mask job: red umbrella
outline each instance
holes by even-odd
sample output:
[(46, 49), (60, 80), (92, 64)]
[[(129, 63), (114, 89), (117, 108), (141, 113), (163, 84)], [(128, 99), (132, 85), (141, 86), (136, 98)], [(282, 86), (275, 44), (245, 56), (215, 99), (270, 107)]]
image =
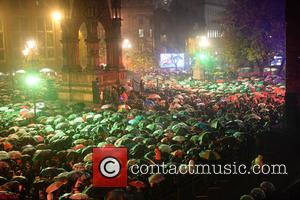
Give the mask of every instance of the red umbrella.
[(66, 181), (57, 181), (53, 183), (47, 187), (46, 191), (48, 194), (53, 192), (59, 189), (61, 186), (66, 184), (68, 182)]
[(142, 188), (145, 188), (145, 184), (141, 181), (137, 180), (138, 181), (133, 181), (129, 182), (129, 186), (130, 185), (138, 189), (138, 190)]

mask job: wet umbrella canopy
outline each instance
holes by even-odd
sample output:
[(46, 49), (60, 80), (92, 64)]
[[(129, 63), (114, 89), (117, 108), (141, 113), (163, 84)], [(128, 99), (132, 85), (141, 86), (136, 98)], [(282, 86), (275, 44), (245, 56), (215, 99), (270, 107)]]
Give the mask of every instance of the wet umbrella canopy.
[[(126, 105), (105, 104), (97, 107), (75, 104), (64, 104), (57, 102), (41, 102), (36, 123), (31, 120), (32, 103), (25, 102), (4, 104), (0, 108), (0, 186), (15, 181), (28, 187), (35, 193), (41, 190), (54, 198), (69, 199), (77, 199), (98, 198), (104, 196), (104, 188), (93, 188), (91, 175), (93, 163), (92, 156), (94, 147), (128, 147), (128, 166), (147, 164), (175, 164), (182, 173), (188, 170), (187, 164), (213, 163), (226, 162), (233, 158), (245, 158), (243, 153), (253, 148), (257, 137), (266, 132), (281, 119), (282, 106), (285, 98), (281, 95), (286, 89), (273, 86), (263, 87), (248, 80), (219, 83), (207, 82), (192, 80), (166, 80), (169, 85), (168, 89), (162, 85), (159, 89), (146, 86), (149, 91), (134, 99), (134, 95), (130, 96)], [(136, 192), (150, 190), (149, 194), (162, 193), (155, 191), (157, 186), (167, 190), (174, 187), (173, 183), (181, 181), (167, 175), (155, 174), (134, 175), (129, 173), (128, 184)], [(274, 185), (264, 181), (261, 185), (263, 192), (267, 193), (274, 190)], [(256, 189), (251, 192), (251, 196), (263, 197), (261, 190)], [(11, 171), (16, 176), (11, 176)], [(142, 101), (139, 105), (138, 100)]]

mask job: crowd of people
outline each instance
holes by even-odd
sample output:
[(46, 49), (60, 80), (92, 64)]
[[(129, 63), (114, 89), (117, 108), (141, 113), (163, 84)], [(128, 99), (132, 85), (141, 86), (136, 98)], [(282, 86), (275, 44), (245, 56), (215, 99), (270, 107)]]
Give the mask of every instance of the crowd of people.
[[(92, 187), (92, 149), (96, 147), (114, 146), (119, 147), (127, 147), (129, 153), (128, 167), (134, 164), (164, 163), (177, 165), (180, 169), (182, 164), (213, 163), (227, 163), (231, 162), (244, 163), (251, 166), (251, 162), (258, 154), (254, 144), (258, 135), (269, 133), (271, 127), (279, 124), (282, 119), (284, 102), (285, 88), (282, 84), (267, 83), (260, 79), (250, 79), (237, 81), (215, 82), (196, 81), (188, 78), (181, 80), (169, 77), (157, 79), (150, 76), (144, 76), (145, 92), (133, 91), (128, 85), (119, 89), (113, 87), (113, 92), (108, 95), (103, 94), (103, 104), (99, 107), (90, 107), (80, 103), (67, 105), (60, 102), (38, 102), (37, 107), (37, 116), (34, 116), (32, 102), (4, 103), (0, 109), (0, 199), (104, 199), (155, 199), (174, 185), (174, 178), (160, 174), (148, 175), (136, 175), (128, 172), (128, 185), (126, 189), (98, 188)], [(252, 192), (242, 199), (260, 199)], [(206, 176), (201, 176), (204, 182), (208, 181)]]

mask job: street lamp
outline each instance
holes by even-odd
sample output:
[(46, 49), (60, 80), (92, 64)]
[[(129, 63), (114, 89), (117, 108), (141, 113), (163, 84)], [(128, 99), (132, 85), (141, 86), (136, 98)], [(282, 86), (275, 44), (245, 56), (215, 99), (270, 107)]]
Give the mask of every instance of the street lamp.
[[(31, 60), (33, 63), (33, 55), (37, 52), (35, 52), (37, 48), (37, 44), (35, 40), (32, 39), (27, 41), (26, 40), (25, 47), (22, 51), (22, 53), (25, 58), (25, 59), (26, 64), (28, 59), (31, 55)], [(29, 66), (32, 67), (34, 66)]]
[(210, 43), (207, 37), (205, 36), (201, 36), (199, 42), (199, 46), (202, 48), (206, 48), (211, 45), (210, 44)]
[(25, 80), (28, 87), (31, 89), (33, 98), (34, 112), (34, 123), (36, 120), (36, 88), (39, 84), (40, 82), (40, 78), (38, 76), (34, 75), (28, 75), (30, 76), (26, 77), (26, 80)]
[(28, 40), (26, 43), (26, 47), (29, 49), (35, 49), (36, 47), (36, 41), (34, 40)]
[(132, 45), (129, 39), (124, 39), (122, 44), (122, 48), (125, 50), (125, 55), (126, 63), (125, 67), (127, 68), (128, 62), (128, 50), (132, 48)]
[(52, 19), (57, 22), (61, 21), (62, 17), (62, 16), (61, 12), (57, 11), (53, 11), (51, 15)]
[(128, 40), (130, 39), (124, 39), (122, 44), (122, 48), (124, 49), (128, 49), (132, 48), (132, 45), (130, 41)]
[(29, 50), (26, 46), (22, 51), (22, 53), (26, 58), (29, 54)]

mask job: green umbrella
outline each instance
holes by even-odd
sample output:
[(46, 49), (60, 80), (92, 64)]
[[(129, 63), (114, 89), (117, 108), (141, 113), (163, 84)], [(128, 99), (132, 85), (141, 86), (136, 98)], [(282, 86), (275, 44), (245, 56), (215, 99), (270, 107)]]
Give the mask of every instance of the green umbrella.
[(145, 127), (151, 131), (154, 131), (159, 129), (160, 130), (164, 129), (162, 127), (162, 126), (156, 123), (153, 123), (148, 125)]
[(97, 147), (103, 147), (109, 143), (106, 142), (102, 142), (98, 143)]
[(191, 135), (190, 141), (191, 141), (196, 144), (199, 142), (199, 135), (193, 135), (192, 137)]
[(163, 130), (157, 130), (155, 131), (151, 134), (155, 137), (159, 137), (163, 135), (164, 134)]
[(199, 137), (199, 141), (200, 145), (207, 144), (209, 144), (212, 140), (213, 138), (212, 133), (208, 132), (202, 132), (200, 136)]
[(110, 137), (108, 137), (104, 140), (108, 143), (112, 144), (118, 139), (116, 137), (112, 136)]
[(149, 123), (150, 122), (146, 120), (142, 120), (138, 123), (138, 127), (141, 128), (145, 128)]
[(177, 142), (181, 143), (185, 141), (185, 137), (183, 136), (178, 136), (180, 135), (173, 137), (172, 140)]
[(170, 146), (166, 144), (160, 144), (159, 147), (159, 149), (161, 152), (170, 153), (172, 152), (172, 150)]
[(145, 139), (145, 138), (141, 136), (137, 136), (136, 138), (135, 136), (132, 140), (137, 143), (142, 143)]
[(172, 127), (172, 131), (176, 133), (178, 135), (185, 135), (189, 132), (188, 129), (188, 125), (182, 122), (177, 124), (173, 126)]
[(129, 153), (131, 157), (132, 155), (132, 158), (142, 158), (146, 152), (147, 150), (146, 146), (144, 144), (140, 144), (140, 143), (135, 145), (130, 149)]
[(0, 151), (0, 160), (6, 160), (10, 159), (10, 158), (9, 154), (5, 151)]
[(217, 119), (215, 119), (211, 121), (210, 126), (215, 129), (219, 128), (220, 124), (219, 120)]
[(196, 147), (192, 147), (194, 148), (190, 148), (187, 152), (187, 155), (190, 157), (194, 157), (199, 155), (200, 149)]

